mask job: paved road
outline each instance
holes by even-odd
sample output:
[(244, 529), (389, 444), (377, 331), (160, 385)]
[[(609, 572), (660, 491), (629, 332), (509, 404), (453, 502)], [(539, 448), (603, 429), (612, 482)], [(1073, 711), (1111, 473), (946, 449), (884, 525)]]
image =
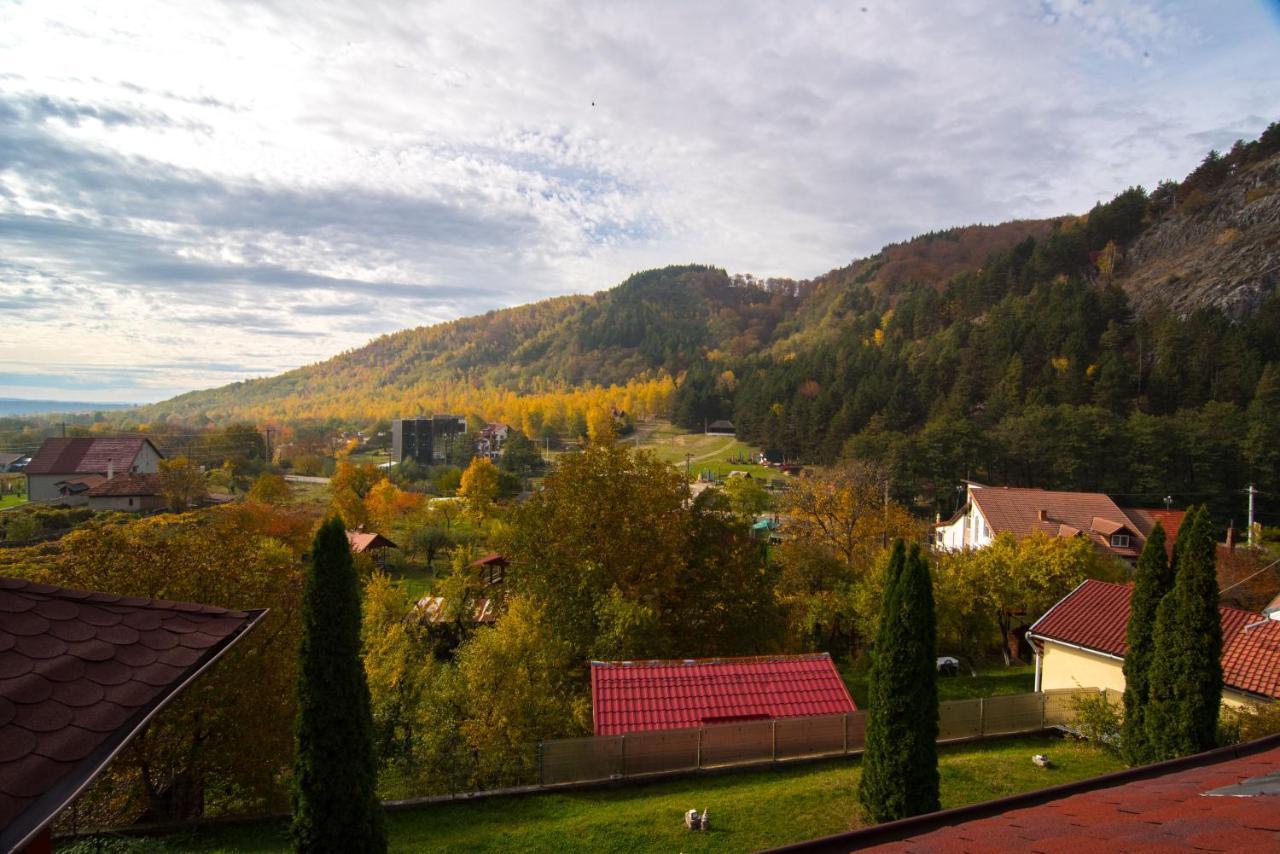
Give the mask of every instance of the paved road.
[(284, 475), (284, 480), (297, 483), (326, 484), (330, 483), (330, 478), (323, 477), (296, 475)]

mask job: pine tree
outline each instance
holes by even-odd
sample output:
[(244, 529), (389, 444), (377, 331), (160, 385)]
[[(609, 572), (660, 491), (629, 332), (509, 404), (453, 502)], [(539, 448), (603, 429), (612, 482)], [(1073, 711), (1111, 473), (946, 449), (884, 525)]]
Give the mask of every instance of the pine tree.
[(928, 565), (916, 544), (908, 556), (900, 539), (894, 545), (888, 570), (880, 624), (870, 676), (869, 705), (859, 798), (869, 818), (879, 823), (939, 809), (939, 782), (936, 747), (938, 736), (934, 605)]
[(370, 697), (360, 652), (361, 606), (358, 582), (342, 520), (334, 516), (323, 523), (316, 535), (309, 560), (303, 599), (303, 624), (299, 658), (298, 710), (295, 727), (297, 750), (294, 773), (292, 839), (298, 852), (386, 852), (386, 843), (381, 807), (376, 795), (376, 775)]
[(1160, 602), (1173, 586), (1174, 576), (1166, 549), (1166, 538), (1163, 526), (1157, 523), (1148, 538), (1137, 564), (1126, 637), (1126, 650), (1123, 667), (1125, 680), (1122, 744), (1126, 760), (1133, 766), (1150, 761), (1150, 751), (1145, 728), (1145, 712), (1148, 699), (1149, 672), (1152, 662), (1156, 613)]
[(1216, 574), (1216, 547), (1207, 508), (1202, 507), (1189, 512), (1179, 536), (1175, 558), (1176, 569), (1173, 589), (1162, 599), (1157, 611), (1151, 665), (1148, 678), (1148, 704), (1144, 714), (1146, 734), (1152, 760), (1166, 759), (1207, 750), (1215, 745), (1222, 689), (1221, 649), (1222, 643)]

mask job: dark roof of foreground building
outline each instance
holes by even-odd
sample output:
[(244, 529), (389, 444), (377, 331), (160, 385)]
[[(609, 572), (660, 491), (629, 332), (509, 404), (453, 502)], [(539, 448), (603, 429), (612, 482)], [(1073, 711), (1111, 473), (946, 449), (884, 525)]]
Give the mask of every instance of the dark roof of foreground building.
[(1280, 840), (1280, 743), (1279, 735), (1253, 742), (964, 807), (942, 811), (775, 849), (779, 852), (842, 852), (855, 851), (900, 852), (1024, 852), (1217, 851), (1275, 851)]
[(92, 498), (118, 497), (159, 496), (163, 494), (163, 482), (160, 474), (156, 473), (141, 474), (126, 472), (109, 480), (105, 480), (90, 488), (87, 494)]
[[(1029, 636), (1068, 644), (1122, 659), (1126, 650), (1126, 633), (1132, 587), (1091, 579), (1085, 581), (1046, 612), (1028, 631)], [(1229, 688), (1266, 697), (1280, 697), (1280, 622), (1256, 613), (1220, 605), (1223, 646), (1222, 659), (1224, 683)]]
[(857, 709), (829, 654), (817, 654), (739, 658), (606, 662), (593, 661), (590, 667), (595, 735), (691, 727), (724, 722), (847, 713)]
[[(49, 474), (83, 474), (87, 473), (106, 474), (111, 463), (116, 472), (127, 472), (145, 444), (151, 444), (149, 439), (142, 437), (126, 438), (50, 438), (45, 440), (24, 471), (28, 475)], [(163, 456), (155, 446), (151, 445), (158, 455)]]
[(0, 578), (0, 829), (0, 852), (23, 847), (81, 792), (165, 704), (208, 667), (261, 618), (265, 611), (233, 611), (216, 607), (58, 588), (17, 579)]

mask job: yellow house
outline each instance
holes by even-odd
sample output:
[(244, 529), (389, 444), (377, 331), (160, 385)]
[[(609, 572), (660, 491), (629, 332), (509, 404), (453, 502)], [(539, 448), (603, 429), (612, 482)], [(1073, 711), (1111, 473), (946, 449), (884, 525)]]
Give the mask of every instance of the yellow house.
[[(1036, 691), (1087, 686), (1124, 691), (1125, 681), (1122, 669), (1131, 590), (1129, 586), (1088, 579), (1046, 612), (1028, 631), (1027, 637), (1036, 654)], [(1223, 643), (1224, 702), (1230, 705), (1256, 704), (1280, 699), (1280, 620), (1237, 608), (1221, 607)]]

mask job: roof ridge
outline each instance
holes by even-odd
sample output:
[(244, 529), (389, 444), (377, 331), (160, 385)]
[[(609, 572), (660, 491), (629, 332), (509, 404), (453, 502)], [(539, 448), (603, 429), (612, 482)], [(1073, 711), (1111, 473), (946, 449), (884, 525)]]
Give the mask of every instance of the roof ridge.
[(681, 666), (727, 664), (772, 663), (790, 661), (815, 660), (831, 660), (831, 655), (826, 652), (811, 653), (783, 654), (748, 656), (727, 656), (700, 658), (674, 659), (597, 660), (591, 660), (590, 664), (594, 667)]

